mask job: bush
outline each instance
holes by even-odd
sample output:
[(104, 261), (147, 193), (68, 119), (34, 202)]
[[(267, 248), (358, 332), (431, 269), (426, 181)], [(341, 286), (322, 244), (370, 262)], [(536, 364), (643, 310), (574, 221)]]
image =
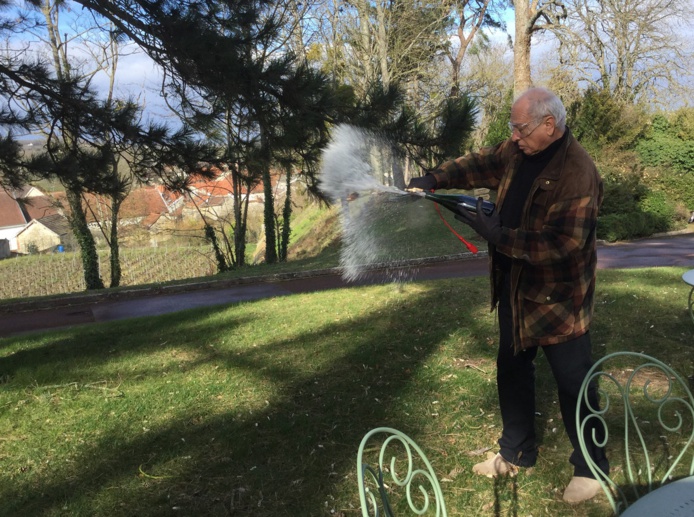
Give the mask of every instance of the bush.
[(683, 172), (694, 173), (694, 141), (685, 141), (665, 135), (657, 134), (646, 140), (640, 141), (636, 147), (644, 164), (650, 166), (670, 167)]
[(513, 93), (511, 89), (505, 95), (503, 104), (495, 107), (495, 109), (489, 108), (490, 114), (490, 120), (487, 132), (482, 143), (483, 146), (493, 146), (507, 139), (511, 136), (508, 125), (510, 118), (511, 108), (513, 100)]
[(647, 187), (640, 183), (640, 179), (636, 177), (620, 180), (616, 179), (611, 176), (606, 176), (604, 182), (604, 199), (600, 211), (600, 215), (625, 214), (629, 214), (639, 210), (639, 202), (647, 193)]
[(644, 178), (644, 182), (652, 188), (663, 192), (673, 201), (682, 205), (689, 210), (694, 210), (694, 172), (683, 172), (672, 169), (664, 168), (649, 168), (645, 170)]
[(571, 104), (567, 110), (567, 121), (577, 139), (593, 154), (599, 154), (607, 147), (619, 149), (625, 149), (631, 147), (640, 136), (645, 125), (645, 114), (639, 106), (630, 105), (616, 99), (607, 91), (590, 88), (586, 91), (581, 99)]
[(638, 238), (679, 228), (686, 224), (686, 212), (694, 209), (694, 109), (686, 108), (670, 114), (660, 114), (653, 116), (648, 124), (645, 114), (639, 107), (622, 103), (610, 96), (609, 92), (588, 89), (579, 101), (572, 103), (568, 110), (569, 125), (577, 138), (595, 158), (604, 179), (605, 194), (599, 217), (598, 236), (609, 241)]
[(612, 242), (619, 240), (625, 240), (649, 236), (655, 233), (671, 231), (679, 226), (678, 222), (682, 218), (679, 210), (667, 200), (667, 196), (662, 192), (646, 190), (645, 194), (638, 200), (633, 198), (629, 200), (625, 190), (620, 190), (621, 185), (612, 185), (613, 191), (618, 193), (622, 197), (616, 196), (611, 201), (613, 208), (611, 212), (603, 211), (599, 217), (597, 234), (599, 238)]
[(657, 216), (647, 212), (635, 212), (630, 214), (612, 214), (599, 217), (597, 229), (597, 238), (611, 242), (622, 240), (626, 240), (649, 236), (657, 232), (656, 228), (660, 226)]
[(684, 108), (668, 116), (660, 114), (654, 116), (645, 137), (639, 140), (635, 147), (645, 165), (653, 167), (659, 167), (672, 168), (680, 172), (694, 173), (694, 117), (694, 108)]
[(672, 114), (659, 114), (653, 117), (651, 124), (645, 137), (638, 141), (635, 147), (642, 161), (647, 167), (644, 177), (645, 183), (654, 190), (663, 191), (672, 201), (680, 203), (690, 210), (694, 209), (694, 108), (683, 108)]
[(639, 207), (644, 213), (653, 215), (654, 232), (665, 232), (671, 230), (675, 227), (675, 215), (676, 213), (675, 206), (668, 201), (667, 197), (663, 192), (655, 191), (648, 191), (647, 195), (639, 201)]
[(608, 177), (605, 181), (605, 196), (600, 212), (598, 228), (598, 237), (611, 242), (649, 236), (655, 233), (670, 231), (680, 226), (682, 222), (682, 209), (671, 202), (665, 192), (651, 190), (639, 181), (638, 177), (633, 177), (628, 181), (621, 181)]

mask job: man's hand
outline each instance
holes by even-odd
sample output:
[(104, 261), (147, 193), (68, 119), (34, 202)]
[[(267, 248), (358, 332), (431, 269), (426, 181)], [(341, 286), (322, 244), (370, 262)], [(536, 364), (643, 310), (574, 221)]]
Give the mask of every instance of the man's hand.
[(490, 243), (496, 245), (500, 242), (502, 229), (499, 214), (495, 211), (490, 215), (486, 215), (482, 209), (482, 204), (483, 200), (480, 196), (477, 201), (476, 210), (476, 214), (464, 208), (459, 205), (458, 212), (455, 216), (456, 219), (468, 225), (472, 228), (482, 237)]
[(419, 177), (412, 177), (406, 188), (407, 190), (412, 189), (420, 189), (425, 191), (429, 191), (435, 189), (437, 182), (433, 175), (429, 174)]

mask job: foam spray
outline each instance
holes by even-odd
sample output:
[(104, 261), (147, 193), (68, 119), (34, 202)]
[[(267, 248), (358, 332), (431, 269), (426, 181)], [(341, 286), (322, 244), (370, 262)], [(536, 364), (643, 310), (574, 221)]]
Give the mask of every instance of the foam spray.
[(393, 169), (402, 166), (403, 159), (385, 139), (365, 130), (347, 125), (340, 125), (334, 129), (332, 141), (323, 151), (320, 190), (341, 208), (342, 236), (342, 247), (340, 251), (340, 266), (343, 278), (348, 281), (355, 281), (361, 278), (371, 269), (377, 267), (386, 271), (391, 280), (404, 280), (408, 271), (392, 267), (396, 258), (383, 236), (388, 234), (388, 225), (395, 226), (399, 202), (407, 202), (412, 199), (411, 194), (394, 187)]

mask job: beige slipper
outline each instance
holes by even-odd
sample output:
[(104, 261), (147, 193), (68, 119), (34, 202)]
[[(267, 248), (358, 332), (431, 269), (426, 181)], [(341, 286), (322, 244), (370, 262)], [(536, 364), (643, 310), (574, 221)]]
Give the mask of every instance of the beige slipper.
[(571, 504), (576, 504), (590, 499), (596, 496), (601, 490), (601, 485), (596, 479), (584, 477), (578, 477), (574, 476), (566, 488), (563, 495), (563, 500)]
[(489, 477), (496, 477), (500, 475), (508, 475), (512, 477), (516, 475), (518, 471), (518, 467), (508, 462), (498, 453), (495, 455), (490, 455), (486, 461), (477, 464), (473, 466), (473, 471), (475, 474), (482, 475)]

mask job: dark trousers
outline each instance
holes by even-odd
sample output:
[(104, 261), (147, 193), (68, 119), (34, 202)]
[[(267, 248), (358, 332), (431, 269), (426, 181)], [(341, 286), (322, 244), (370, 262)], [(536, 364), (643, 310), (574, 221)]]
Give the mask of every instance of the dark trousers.
[[(509, 288), (509, 282), (505, 281), (502, 286), (498, 311), (500, 337), (497, 361), (497, 384), (503, 427), (502, 435), (499, 441), (500, 453), (504, 459), (516, 465), (526, 467), (533, 466), (537, 458), (537, 449), (535, 429), (535, 359), (538, 347), (529, 348), (515, 355), (513, 345), (513, 327)], [(575, 413), (582, 381), (592, 365), (590, 336), (585, 334), (577, 338), (564, 343), (542, 347), (557, 383), (560, 409), (565, 429), (573, 447), (573, 451), (569, 460), (574, 467), (574, 476), (593, 477), (579, 446)], [(584, 435), (591, 456), (603, 472), (609, 472), (609, 466), (603, 448), (595, 446), (591, 437), (592, 428), (586, 428)], [(593, 384), (589, 389), (589, 396), (592, 407), (598, 407), (597, 385)], [(584, 402), (582, 412), (586, 411)]]

